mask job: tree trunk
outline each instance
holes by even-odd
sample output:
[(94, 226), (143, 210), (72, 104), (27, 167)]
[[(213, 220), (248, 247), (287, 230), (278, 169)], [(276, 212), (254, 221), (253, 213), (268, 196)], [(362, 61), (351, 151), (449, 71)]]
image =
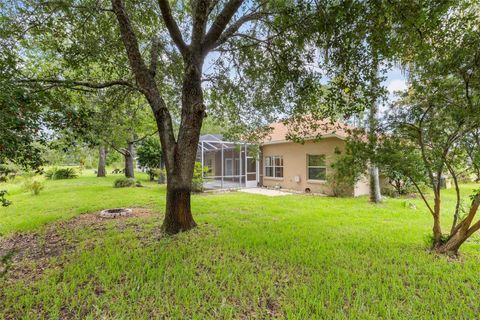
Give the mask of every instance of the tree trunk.
[[(175, 234), (179, 232), (190, 230), (196, 226), (195, 222), (192, 215), (190, 201), (191, 193), (190, 186), (187, 187), (175, 182), (169, 182), (167, 186), (166, 213), (162, 228), (167, 234)], [(174, 181), (177, 179), (171, 179), (168, 181)]]
[(465, 235), (461, 235), (460, 232), (457, 232), (447, 241), (444, 244), (440, 245), (436, 248), (436, 252), (438, 253), (445, 254), (450, 256), (454, 256), (458, 255), (458, 251), (461, 245), (465, 242), (467, 238)]
[(372, 99), (369, 111), (368, 124), (369, 128), (368, 133), (368, 138), (370, 147), (370, 151), (372, 156), (370, 159), (370, 201), (374, 203), (378, 203), (382, 202), (380, 187), (379, 170), (375, 163), (375, 158), (377, 147), (378, 120), (377, 119), (378, 108), (377, 103), (377, 90), (379, 90), (378, 71), (378, 52), (374, 51), (373, 55), (374, 59), (372, 67)]
[(452, 231), (448, 239), (444, 243), (440, 245), (435, 248), (438, 253), (447, 254), (451, 256), (456, 256), (461, 245), (473, 234), (480, 229), (480, 220), (471, 226), (471, 224), (475, 218), (477, 212), (480, 205), (480, 193), (477, 192), (472, 201), (470, 209), (468, 214), (466, 218), (459, 223)]
[(440, 205), (441, 207), (440, 198), (440, 194), (437, 190), (437, 192), (435, 192), (434, 207), (433, 213), (434, 223), (432, 230), (434, 239), (433, 240), (433, 248), (439, 248), (442, 244), (442, 235), (440, 219)]
[(203, 101), (203, 93), (201, 85), (201, 72), (204, 58), (193, 55), (186, 58), (185, 71), (182, 88), (182, 124), (183, 130), (179, 132), (178, 141), (176, 145), (173, 163), (166, 161), (168, 183), (167, 184), (167, 197), (165, 218), (163, 228), (166, 232), (170, 234), (188, 230), (196, 226), (191, 213), (190, 198), (193, 175), (201, 128), (205, 112), (205, 107)]
[(378, 167), (372, 165), (370, 169), (370, 201), (374, 203), (378, 203), (382, 202), (381, 192), (380, 188), (379, 173)]
[(132, 142), (128, 142), (127, 149), (124, 154), (125, 164), (125, 177), (130, 178), (134, 178), (134, 143)]
[(104, 146), (100, 144), (99, 149), (99, 160), (97, 172), (97, 177), (105, 177), (106, 175), (106, 159), (107, 153)]

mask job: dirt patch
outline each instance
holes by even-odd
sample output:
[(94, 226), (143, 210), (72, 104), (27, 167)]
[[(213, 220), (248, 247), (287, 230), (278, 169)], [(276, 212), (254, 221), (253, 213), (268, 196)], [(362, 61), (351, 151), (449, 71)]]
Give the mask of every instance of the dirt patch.
[[(96, 231), (101, 232), (106, 229), (106, 224), (113, 221), (123, 221), (135, 218), (146, 218), (152, 215), (152, 211), (144, 208), (133, 208), (130, 216), (112, 218), (103, 218), (99, 216), (99, 212), (88, 214), (84, 214), (71, 219), (52, 223), (46, 226), (40, 231), (21, 233), (17, 233), (5, 238), (0, 238), (0, 279), (4, 278), (8, 281), (15, 281), (21, 279), (36, 279), (48, 268), (54, 267), (51, 263), (52, 258), (61, 256), (73, 251), (77, 248), (78, 240), (75, 236), (75, 230), (82, 228), (90, 228)], [(56, 266), (61, 267), (61, 262)]]

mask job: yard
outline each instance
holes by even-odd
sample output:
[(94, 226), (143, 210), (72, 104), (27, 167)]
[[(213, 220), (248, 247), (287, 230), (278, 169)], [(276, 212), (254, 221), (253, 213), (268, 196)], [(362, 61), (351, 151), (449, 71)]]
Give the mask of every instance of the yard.
[[(478, 270), (480, 259), (476, 238), (464, 245), (459, 261), (429, 253), (427, 239), (431, 232), (431, 219), (420, 200), (389, 199), (382, 205), (370, 205), (365, 198), (335, 198), (295, 195), (280, 197), (268, 197), (237, 192), (194, 196), (192, 205), (198, 229), (167, 238), (159, 231), (165, 195), (164, 187), (144, 181), (144, 188), (112, 189), (113, 177), (99, 178), (84, 174), (80, 179), (47, 181), (45, 190), (38, 196), (32, 196), (17, 186), (9, 186), (12, 206), (0, 209), (0, 252), (14, 245), (17, 249), (10, 261), (6, 275), (0, 279), (0, 318), (28, 318), (139, 319), (156, 318), (223, 319), (227, 318), (352, 319), (434, 319), (476, 318), (480, 309), (478, 302)], [(86, 213), (119, 206), (144, 208), (137, 217), (102, 220)], [(443, 198), (448, 207), (453, 206), (454, 192), (448, 191)], [(473, 189), (475, 185), (464, 185), (465, 192)], [(417, 209), (409, 208), (408, 202), (416, 203)], [(451, 223), (445, 211), (444, 223)]]

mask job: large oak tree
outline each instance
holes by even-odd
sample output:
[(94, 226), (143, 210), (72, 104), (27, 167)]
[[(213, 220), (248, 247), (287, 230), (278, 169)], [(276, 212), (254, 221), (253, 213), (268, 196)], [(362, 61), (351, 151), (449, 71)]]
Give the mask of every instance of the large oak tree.
[(164, 156), (168, 178), (166, 209), (163, 229), (172, 234), (196, 226), (190, 207), (190, 190), (200, 130), (207, 111), (206, 98), (211, 113), (228, 120), (231, 124), (254, 128), (263, 116), (270, 119), (275, 117), (273, 110), (281, 113), (299, 103), (305, 96), (314, 94), (309, 88), (318, 81), (317, 72), (306, 67), (315, 57), (315, 46), (308, 48), (302, 32), (302, 21), (315, 17), (311, 8), (302, 3), (292, 3), (288, 1), (253, 1), (231, 0), (227, 1), (201, 0), (184, 3), (164, 0), (144, 2), (141, 6), (134, 2), (121, 0), (103, 1), (59, 1), (49, 2), (27, 1), (10, 3), (3, 8), (3, 15), (9, 23), (21, 26), (11, 32), (11, 49), (22, 52), (22, 65), (17, 74), (18, 82), (25, 84), (41, 84), (47, 89), (67, 88), (84, 91), (108, 89), (121, 86), (140, 92), (148, 103), (155, 118)]

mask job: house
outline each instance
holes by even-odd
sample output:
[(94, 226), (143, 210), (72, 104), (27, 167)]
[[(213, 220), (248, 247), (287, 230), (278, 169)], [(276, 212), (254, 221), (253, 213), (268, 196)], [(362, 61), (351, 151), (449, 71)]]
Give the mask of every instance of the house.
[[(221, 135), (205, 135), (200, 137), (199, 147), (196, 160), (209, 169), (204, 174), (204, 188), (209, 189), (223, 189), (256, 187), (258, 186), (332, 195), (334, 194), (331, 184), (326, 181), (332, 171), (331, 165), (335, 160), (336, 150), (343, 151), (350, 126), (338, 123), (332, 124), (328, 122), (320, 123), (314, 132), (303, 135), (303, 143), (296, 143), (287, 139), (288, 131), (288, 126), (281, 122), (270, 125), (271, 131), (258, 145), (242, 142), (225, 141)], [(347, 195), (357, 196), (369, 194), (369, 180), (365, 177), (347, 191)]]
[[(304, 143), (297, 143), (287, 140), (288, 128), (284, 123), (271, 123), (272, 131), (261, 143), (261, 169), (259, 183), (262, 186), (333, 195), (331, 184), (327, 182), (332, 170), (331, 166), (337, 156), (335, 150), (344, 151), (350, 127), (344, 124), (324, 122), (319, 124), (314, 133), (302, 135)], [(369, 195), (369, 180), (364, 177), (346, 192), (351, 196)], [(321, 137), (318, 141), (317, 137)]]

